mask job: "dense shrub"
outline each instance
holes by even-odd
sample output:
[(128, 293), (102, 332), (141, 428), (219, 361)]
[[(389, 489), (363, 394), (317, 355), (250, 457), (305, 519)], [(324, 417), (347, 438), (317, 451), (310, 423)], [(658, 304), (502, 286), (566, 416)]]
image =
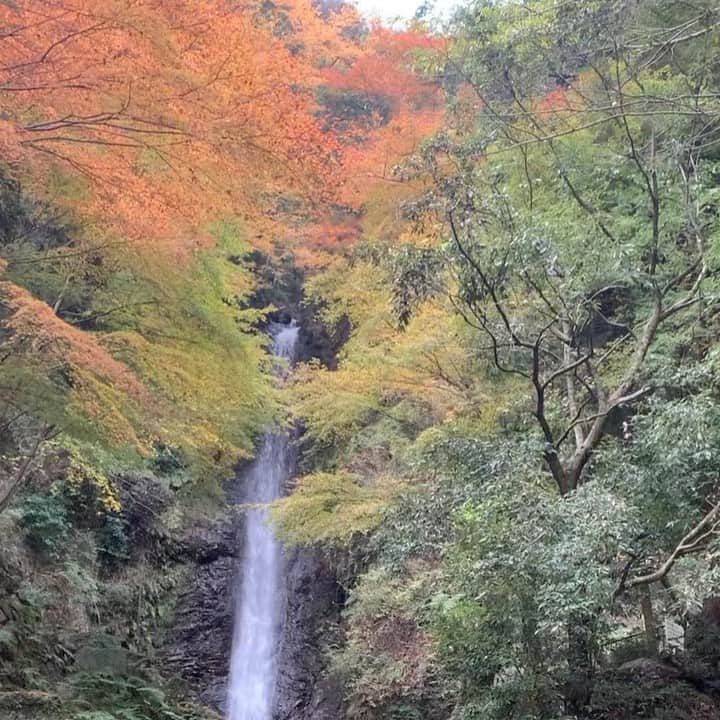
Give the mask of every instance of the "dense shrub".
[(36, 493), (25, 498), (20, 509), (20, 525), (25, 529), (27, 541), (31, 548), (47, 560), (56, 560), (62, 556), (65, 547), (74, 531), (89, 531), (94, 537), (98, 555), (104, 567), (111, 569), (129, 556), (127, 530), (127, 522), (123, 514), (119, 495), (114, 483), (101, 472), (85, 463), (77, 454), (63, 450), (56, 458), (54, 476), (46, 494)]
[(55, 559), (60, 556), (70, 536), (71, 528), (64, 504), (52, 495), (32, 494), (25, 499), (20, 509), (20, 524), (25, 529), (27, 542), (36, 552), (47, 559)]
[(112, 568), (129, 557), (128, 541), (125, 522), (119, 514), (109, 513), (104, 519), (103, 524), (94, 531), (98, 548), (98, 554), (105, 567)]
[(159, 475), (168, 476), (185, 471), (188, 467), (188, 463), (181, 449), (164, 443), (157, 443), (155, 446), (155, 452), (151, 460), (152, 467)]
[(98, 673), (82, 673), (75, 677), (72, 686), (75, 699), (79, 704), (93, 706), (94, 710), (77, 712), (71, 720), (202, 720), (218, 717), (212, 711), (188, 705), (179, 706), (169, 701), (164, 692), (140, 677), (110, 675)]

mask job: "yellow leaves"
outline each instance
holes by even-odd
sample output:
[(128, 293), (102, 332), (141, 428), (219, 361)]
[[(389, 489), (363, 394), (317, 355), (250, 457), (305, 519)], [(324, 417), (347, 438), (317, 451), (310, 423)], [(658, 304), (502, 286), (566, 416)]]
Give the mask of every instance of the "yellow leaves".
[(94, 497), (99, 505), (98, 509), (106, 512), (119, 513), (122, 508), (116, 489), (104, 474), (83, 462), (79, 456), (73, 453), (70, 458), (70, 463), (65, 476), (68, 487), (75, 495)]
[(271, 517), (281, 538), (288, 544), (309, 545), (320, 543), (332, 545), (347, 545), (354, 537), (367, 533), (379, 524), (389, 503), (402, 487), (398, 482), (388, 478), (379, 478), (370, 483), (365, 482), (358, 477), (347, 472), (342, 471), (337, 473), (315, 473), (301, 478), (292, 494), (275, 502), (271, 509)]
[(360, 371), (352, 366), (340, 368), (336, 371), (330, 371), (317, 365), (305, 365), (297, 368), (293, 383), (288, 389), (295, 413), (306, 421), (309, 435), (318, 441), (329, 444), (347, 440), (362, 423), (368, 413), (379, 405), (379, 392), (378, 373), (372, 370)]
[(155, 392), (156, 408), (163, 429), (156, 432), (165, 441), (181, 447), (195, 470), (199, 472), (225, 472), (241, 457), (246, 457), (253, 452), (252, 434), (271, 421), (276, 405), (269, 377), (263, 373), (265, 357), (258, 338), (241, 334), (236, 327), (224, 329), (225, 318), (212, 308), (207, 313), (207, 324), (190, 321), (180, 311), (182, 307), (197, 309), (194, 305), (180, 306), (177, 313), (148, 318), (143, 328), (152, 341), (136, 333), (113, 333), (107, 341)]
[[(382, 271), (370, 262), (358, 261), (349, 266), (346, 259), (339, 258), (323, 272), (308, 279), (306, 289), (308, 296), (325, 302), (329, 305), (325, 317), (328, 322), (335, 323), (344, 315), (350, 319), (354, 327), (363, 329), (370, 323), (378, 330), (378, 309), (390, 308), (390, 293)], [(381, 322), (387, 328), (385, 319)]]
[[(115, 387), (95, 375), (92, 369), (84, 368), (74, 368), (69, 403), (75, 414), (90, 422), (95, 435), (114, 447), (124, 446), (131, 447), (140, 454), (149, 454), (151, 449), (147, 442), (147, 433), (152, 421), (152, 417), (155, 410), (154, 406), (139, 407), (131, 402), (121, 389)], [(66, 431), (74, 428), (64, 427)]]
[(90, 193), (90, 188), (87, 178), (68, 171), (69, 170), (58, 163), (54, 163), (48, 169), (45, 180), (46, 186), (46, 193), (50, 198), (64, 202), (77, 203), (87, 200)]
[(296, 413), (306, 419), (310, 434), (320, 439), (347, 438), (367, 418), (370, 412), (404, 398), (417, 399), (440, 420), (459, 408), (466, 409), (478, 399), (473, 391), (473, 361), (465, 343), (464, 328), (459, 325), (453, 312), (440, 301), (425, 304), (403, 332), (393, 325), (390, 314), (389, 282), (380, 268), (368, 262), (357, 261), (349, 269), (342, 261), (309, 282), (310, 295), (327, 303), (329, 320), (346, 315), (353, 323), (353, 334), (343, 350), (339, 369), (334, 372), (311, 367), (298, 370), (292, 391)]

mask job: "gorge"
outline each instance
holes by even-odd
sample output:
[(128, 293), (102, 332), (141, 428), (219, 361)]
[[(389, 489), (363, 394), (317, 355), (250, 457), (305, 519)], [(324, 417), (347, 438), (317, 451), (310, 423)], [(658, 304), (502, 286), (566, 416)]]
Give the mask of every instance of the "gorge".
[(0, 720), (718, 720), (720, 707), (720, 9), (717, 0), (462, 0), (452, 12), (428, 2), (398, 22), (375, 21), (344, 0), (0, 0)]

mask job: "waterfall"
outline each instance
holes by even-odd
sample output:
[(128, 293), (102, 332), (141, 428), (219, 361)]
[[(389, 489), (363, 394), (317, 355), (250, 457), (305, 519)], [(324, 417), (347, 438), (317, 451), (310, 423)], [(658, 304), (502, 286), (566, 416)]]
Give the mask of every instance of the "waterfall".
[[(240, 586), (236, 592), (233, 639), (228, 693), (227, 720), (272, 720), (277, 672), (277, 655), (281, 626), (281, 605), (283, 569), (282, 550), (268, 523), (267, 512), (263, 507), (250, 507), (245, 516), (245, 549), (240, 576)], [(259, 455), (249, 471), (245, 501), (250, 504), (265, 504), (279, 497), (291, 470), (289, 437), (284, 433), (270, 432), (264, 438)], [(274, 355), (292, 362), (294, 358), (299, 328), (294, 322), (289, 325), (274, 324), (271, 329)]]

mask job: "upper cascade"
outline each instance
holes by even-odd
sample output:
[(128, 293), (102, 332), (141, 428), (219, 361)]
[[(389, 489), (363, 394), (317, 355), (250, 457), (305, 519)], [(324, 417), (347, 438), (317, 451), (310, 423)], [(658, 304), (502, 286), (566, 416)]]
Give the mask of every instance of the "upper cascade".
[(271, 326), (271, 334), (274, 340), (273, 347), (273, 354), (277, 357), (289, 360), (290, 362), (295, 361), (300, 327), (294, 319), (289, 324), (275, 323)]

